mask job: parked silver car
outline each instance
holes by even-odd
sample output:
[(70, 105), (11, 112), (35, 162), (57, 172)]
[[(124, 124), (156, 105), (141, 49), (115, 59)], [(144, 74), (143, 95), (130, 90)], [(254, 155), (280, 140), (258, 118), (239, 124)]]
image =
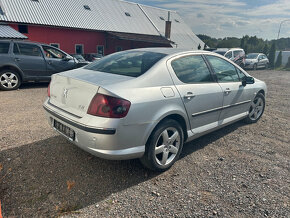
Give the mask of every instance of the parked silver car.
[(247, 55), (246, 54), (245, 69), (251, 69), (255, 70), (259, 68), (268, 68), (269, 64), (269, 61), (266, 55), (261, 53), (251, 53)]
[(48, 91), (48, 97), (44, 104), (50, 124), (55, 130), (81, 148), (98, 157), (109, 159), (125, 159), (140, 158), (145, 167), (155, 170), (164, 171), (173, 165), (178, 158), (182, 150), (183, 144), (207, 133), (239, 120), (243, 119), (248, 123), (257, 122), (263, 114), (267, 89), (265, 83), (248, 75), (245, 71), (222, 56), (214, 53), (203, 51), (183, 51), (171, 48), (148, 48), (120, 52), (107, 56), (96, 62), (81, 68), (53, 75)]

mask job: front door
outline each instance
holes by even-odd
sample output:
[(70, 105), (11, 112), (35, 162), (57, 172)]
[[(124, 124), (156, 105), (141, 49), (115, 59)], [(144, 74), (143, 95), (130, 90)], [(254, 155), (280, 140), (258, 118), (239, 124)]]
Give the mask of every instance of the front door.
[(219, 119), (221, 124), (246, 116), (250, 107), (251, 97), (252, 99), (251, 93), (252, 93), (250, 84), (244, 87), (241, 81), (245, 75), (237, 68), (233, 65), (227, 61), (221, 58), (214, 56), (208, 55), (206, 56), (214, 71), (216, 75), (219, 84), (223, 91), (223, 109), (220, 115)]
[(73, 59), (70, 60), (66, 59), (67, 56), (68, 55), (55, 48), (48, 46), (42, 46), (47, 64), (47, 72), (48, 76), (51, 76), (52, 74), (68, 70), (72, 69), (75, 67), (75, 63)]
[(40, 47), (37, 45), (26, 43), (14, 43), (13, 52), (15, 61), (19, 68), (24, 72), (25, 76), (26, 77), (35, 78), (42, 77), (46, 76), (46, 63), (42, 54)]
[(222, 107), (223, 97), (223, 93), (221, 87), (214, 81), (212, 76), (202, 56), (200, 55), (185, 55), (180, 57), (172, 59), (168, 61), (168, 68), (172, 76), (175, 85), (179, 93), (184, 105), (187, 112), (188, 118), (190, 122), (191, 128), (194, 134), (202, 133), (214, 127), (218, 126), (218, 119), (220, 115)]

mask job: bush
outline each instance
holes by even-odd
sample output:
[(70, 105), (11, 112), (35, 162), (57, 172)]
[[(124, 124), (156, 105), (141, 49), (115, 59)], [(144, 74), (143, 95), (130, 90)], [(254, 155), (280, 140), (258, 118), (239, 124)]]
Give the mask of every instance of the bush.
[(269, 56), (269, 64), (271, 68), (274, 68), (275, 60), (276, 47), (275, 42), (273, 42), (270, 49)]
[(277, 68), (281, 67), (282, 63), (282, 51), (280, 51), (278, 55), (277, 60), (275, 64), (275, 68)]

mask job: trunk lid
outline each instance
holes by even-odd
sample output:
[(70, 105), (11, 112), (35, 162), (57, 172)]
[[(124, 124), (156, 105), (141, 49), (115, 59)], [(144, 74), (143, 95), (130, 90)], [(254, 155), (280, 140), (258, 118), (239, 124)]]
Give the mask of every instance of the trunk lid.
[(89, 70), (83, 69), (75, 69), (77, 70), (68, 71), (61, 73), (53, 75), (52, 80), (50, 86), (50, 103), (59, 108), (69, 113), (81, 118), (86, 114), (91, 101), (97, 92), (100, 86), (104, 88), (105, 86), (110, 85), (132, 79), (131, 77), (116, 75)]

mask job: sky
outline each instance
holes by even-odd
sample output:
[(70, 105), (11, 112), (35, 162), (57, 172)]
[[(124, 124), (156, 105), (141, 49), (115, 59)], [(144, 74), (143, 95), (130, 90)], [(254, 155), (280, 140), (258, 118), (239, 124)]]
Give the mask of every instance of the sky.
[(277, 39), (278, 32), (281, 21), (289, 19), (282, 24), (279, 38), (286, 37), (290, 37), (290, 0), (130, 0), (134, 2), (161, 8), (177, 11), (183, 19), (191, 28), (195, 34), (205, 34), (216, 38), (231, 37), (241, 37), (245, 35), (254, 36), (265, 39)]

